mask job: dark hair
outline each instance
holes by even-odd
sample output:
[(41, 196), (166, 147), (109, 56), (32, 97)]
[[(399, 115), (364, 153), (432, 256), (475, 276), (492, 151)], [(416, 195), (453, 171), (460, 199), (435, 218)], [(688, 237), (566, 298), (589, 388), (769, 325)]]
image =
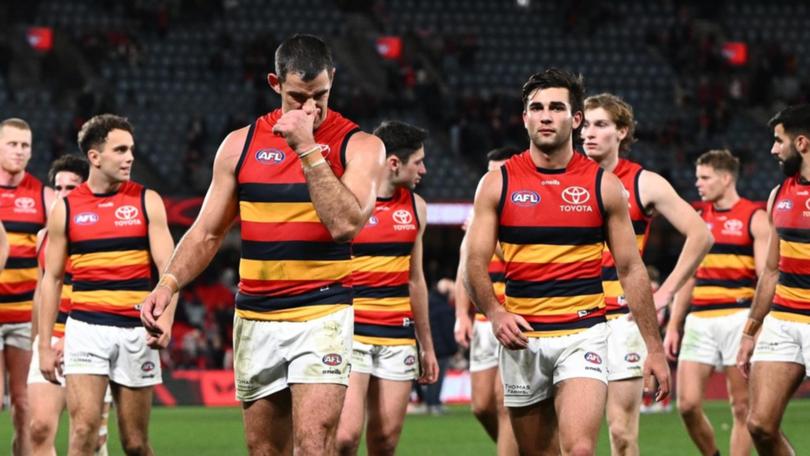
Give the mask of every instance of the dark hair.
[(6, 126), (17, 128), (17, 129), (31, 131), (31, 127), (25, 120), (18, 118), (8, 118), (0, 122), (0, 129)]
[(111, 114), (101, 114), (93, 117), (83, 124), (78, 134), (78, 144), (81, 151), (86, 154), (92, 149), (98, 150), (105, 142), (110, 131), (117, 129), (123, 130), (133, 134), (134, 130), (133, 127), (126, 118)]
[(602, 108), (609, 114), (611, 119), (618, 129), (627, 128), (627, 133), (624, 139), (620, 143), (619, 150), (625, 152), (629, 150), (631, 145), (637, 141), (634, 135), (636, 124), (633, 109), (628, 103), (618, 96), (610, 93), (602, 93), (597, 95), (591, 96), (585, 99), (584, 104), (584, 109), (587, 110)]
[(549, 68), (542, 72), (533, 74), (522, 87), (522, 100), (524, 109), (526, 109), (528, 100), (532, 93), (537, 89), (558, 88), (564, 88), (568, 90), (572, 114), (583, 110), (583, 102), (585, 90), (583, 79), (581, 75), (572, 73), (568, 71), (555, 68)]
[(373, 134), (382, 140), (386, 149), (386, 156), (394, 155), (404, 162), (407, 162), (412, 154), (422, 147), (427, 137), (427, 131), (421, 128), (399, 121), (384, 121), (374, 130)]
[(298, 73), (303, 81), (311, 81), (325, 70), (331, 75), (334, 65), (331, 51), (322, 39), (313, 35), (301, 34), (296, 34), (282, 42), (275, 51), (275, 70), (280, 82), (284, 82), (288, 73)]
[(715, 150), (710, 150), (699, 156), (696, 161), (696, 165), (703, 165), (712, 167), (715, 171), (724, 171), (730, 173), (736, 182), (739, 174), (740, 164), (740, 160), (736, 157), (727, 149), (717, 149)]
[(89, 164), (86, 159), (76, 155), (66, 154), (57, 159), (51, 165), (48, 174), (48, 179), (51, 184), (55, 186), (55, 181), (56, 175), (60, 172), (70, 172), (79, 176), (83, 182), (87, 180), (89, 173)]
[(781, 124), (788, 135), (793, 136), (800, 134), (810, 136), (810, 104), (802, 104), (787, 107), (779, 112), (769, 120), (768, 125), (773, 128)]
[(486, 155), (487, 161), (499, 161), (506, 160), (522, 152), (522, 150), (518, 148), (510, 146), (506, 146), (490, 150)]

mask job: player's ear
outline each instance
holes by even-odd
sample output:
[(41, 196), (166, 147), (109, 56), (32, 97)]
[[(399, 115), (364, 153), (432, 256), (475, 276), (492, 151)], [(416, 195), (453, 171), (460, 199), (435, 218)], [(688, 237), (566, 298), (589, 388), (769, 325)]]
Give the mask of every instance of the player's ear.
[(268, 85), (278, 94), (281, 94), (281, 80), (277, 74), (273, 73), (268, 73), (267, 78)]

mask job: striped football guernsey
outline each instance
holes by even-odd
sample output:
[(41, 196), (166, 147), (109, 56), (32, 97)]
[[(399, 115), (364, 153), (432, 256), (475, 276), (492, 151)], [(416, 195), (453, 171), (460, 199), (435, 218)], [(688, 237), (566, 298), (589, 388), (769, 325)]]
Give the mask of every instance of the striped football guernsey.
[(602, 168), (576, 151), (564, 169), (544, 169), (536, 167), (528, 150), (509, 159), (501, 169), (503, 184), (499, 206), (499, 239), (506, 265), (506, 310), (524, 317), (534, 329), (526, 334), (532, 337), (559, 336), (578, 332), (605, 321), (605, 304), (602, 286), (601, 267), (603, 244), (604, 209), (601, 196)]
[(352, 243), (352, 282), (354, 289), (354, 341), (378, 345), (408, 345), (415, 344), (413, 321), (409, 291), (409, 277), (411, 253), (419, 232), (420, 223), (413, 192), (399, 187), (391, 198), (378, 198), (374, 211), (367, 224)]
[(772, 219), (779, 236), (779, 278), (771, 311), (771, 315), (779, 319), (806, 323), (810, 323), (810, 185), (797, 175), (784, 180), (777, 193), (772, 210)]
[[(236, 168), (242, 242), (239, 289), (236, 298), (236, 313), (242, 318), (253, 320), (306, 321), (334, 313), (352, 304), (351, 269), (351, 244), (335, 242), (315, 211), (299, 159), (283, 138), (274, 134), (271, 129), (282, 115), (281, 110), (276, 110), (259, 118), (251, 125), (242, 154)], [(351, 136), (358, 131), (358, 126), (330, 109), (325, 120), (315, 132), (315, 141), (323, 147), (322, 154), (338, 179), (343, 175), (346, 161), (346, 147)]]

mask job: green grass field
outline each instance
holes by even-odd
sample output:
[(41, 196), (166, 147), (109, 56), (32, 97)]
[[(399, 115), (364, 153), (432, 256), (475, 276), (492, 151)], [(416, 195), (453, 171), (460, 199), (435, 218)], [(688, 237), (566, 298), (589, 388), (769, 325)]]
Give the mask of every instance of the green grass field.
[[(208, 455), (238, 455), (246, 453), (242, 436), (240, 410), (235, 408), (174, 407), (154, 409), (150, 428), (152, 444), (158, 454), (203, 456)], [(466, 407), (451, 407), (445, 416), (408, 416), (397, 454), (422, 456), (455, 454), (474, 455), (494, 454), (494, 447)], [(697, 454), (676, 413), (643, 415), (641, 419), (641, 454), (663, 456)], [(810, 400), (795, 400), (788, 408), (783, 427), (799, 454), (810, 454), (810, 434), (806, 434), (810, 416)], [(721, 402), (711, 402), (706, 407), (717, 434), (721, 452), (728, 455), (730, 415), (727, 405)], [(0, 414), (0, 454), (6, 454), (11, 436), (11, 426), (8, 411)], [(63, 417), (57, 445), (59, 454), (64, 454), (67, 440), (66, 426), (68, 421)], [(117, 430), (113, 419), (110, 428), (111, 435), (110, 454), (122, 454), (117, 438)], [(604, 456), (610, 453), (605, 426), (603, 425), (597, 453)]]

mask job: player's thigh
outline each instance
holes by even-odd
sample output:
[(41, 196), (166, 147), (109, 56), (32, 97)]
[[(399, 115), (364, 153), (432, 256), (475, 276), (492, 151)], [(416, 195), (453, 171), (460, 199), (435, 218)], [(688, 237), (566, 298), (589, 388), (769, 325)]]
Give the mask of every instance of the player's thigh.
[(336, 428), (345, 398), (346, 386), (339, 384), (315, 383), (297, 383), (291, 385), (293, 430), (296, 437), (310, 435), (317, 440), (324, 437), (322, 433), (332, 433)]
[[(132, 438), (136, 437), (145, 440), (148, 433), (148, 425), (151, 412), (151, 407), (154, 388), (151, 386), (134, 388), (121, 385), (115, 383), (111, 383), (111, 388), (116, 407), (119, 431), (123, 439)], [(103, 396), (102, 394), (100, 406), (103, 414)]]
[(642, 400), (643, 386), (642, 378), (633, 378), (629, 379), (609, 382), (607, 396), (606, 411), (609, 424), (610, 423), (618, 422), (623, 423), (628, 423), (637, 422)]
[(262, 447), (267, 444), (283, 453), (285, 448), (288, 452), (292, 452), (292, 406), (290, 389), (288, 388), (257, 400), (242, 403), (242, 409), (245, 437), (250, 448)]
[(726, 381), (727, 390), (729, 394), (729, 398), (732, 404), (736, 403), (745, 405), (747, 407), (749, 395), (748, 387), (749, 388), (748, 382), (736, 366), (727, 366), (724, 370)]
[(65, 390), (66, 396), (66, 401), (71, 421), (87, 425), (98, 426), (100, 422), (103, 408), (103, 400), (106, 389), (108, 385), (108, 380), (107, 376), (87, 374), (74, 374), (65, 376), (66, 384)]
[(470, 373), (471, 385), (471, 397), (473, 410), (480, 411), (488, 411), (495, 412), (497, 405), (496, 388), (498, 388), (498, 383), (501, 392), (500, 399), (502, 402), (503, 392), (503, 388), (500, 378), (498, 374), (499, 370), (497, 366), (491, 368)]
[(48, 423), (52, 425), (55, 431), (60, 416), (66, 405), (65, 391), (64, 387), (50, 383), (31, 383), (27, 385), (31, 418), (33, 422)]
[(349, 380), (349, 385), (346, 392), (343, 408), (340, 417), (340, 422), (339, 427), (341, 434), (347, 437), (358, 438), (362, 432), (362, 428), (365, 421), (365, 415), (370, 379), (370, 375), (366, 373), (355, 372), (351, 372)]
[(558, 422), (554, 404), (554, 398), (550, 398), (531, 405), (520, 407), (508, 407), (509, 416), (512, 429), (520, 450), (521, 454), (559, 454), (559, 443), (557, 438)]
[(688, 408), (695, 406), (701, 402), (704, 396), (706, 385), (714, 369), (713, 365), (707, 364), (700, 362), (682, 360), (678, 362), (677, 377), (677, 396), (680, 406)]
[(594, 443), (597, 439), (600, 425), (605, 412), (605, 406), (607, 391), (607, 385), (600, 380), (589, 378), (571, 378), (558, 383), (555, 388), (554, 404), (558, 422), (558, 429), (561, 446), (565, 447), (584, 438)]
[(8, 373), (9, 394), (13, 399), (22, 397), (26, 394), (27, 380), (32, 354), (31, 350), (22, 349), (14, 346), (6, 345), (3, 352), (6, 366)]
[(391, 434), (400, 432), (404, 418), (412, 385), (412, 381), (389, 380), (373, 377), (370, 382), (368, 393), (368, 433), (387, 436)]
[(762, 361), (753, 363), (751, 370), (749, 391), (750, 397), (749, 405), (750, 409), (749, 416), (756, 422), (774, 424), (780, 420), (793, 393), (805, 377), (805, 366), (789, 362)]

